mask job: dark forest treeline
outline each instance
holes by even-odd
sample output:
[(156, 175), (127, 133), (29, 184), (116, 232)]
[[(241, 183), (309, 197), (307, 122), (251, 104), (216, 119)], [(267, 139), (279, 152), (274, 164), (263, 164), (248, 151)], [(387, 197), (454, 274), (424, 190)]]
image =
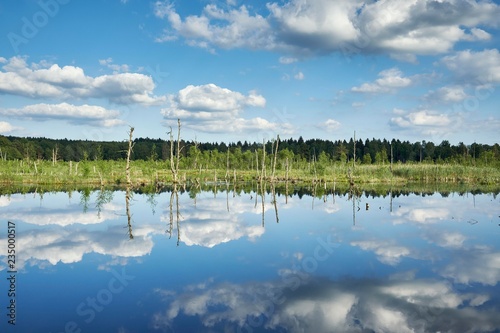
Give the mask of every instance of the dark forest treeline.
[[(300, 136), (299, 139), (287, 139), (279, 141), (279, 158), (297, 161), (310, 161), (325, 162), (340, 161), (345, 162), (354, 160), (354, 146), (356, 162), (364, 164), (380, 164), (388, 162), (392, 159), (394, 163), (423, 162), (433, 163), (452, 162), (467, 165), (497, 165), (500, 161), (500, 144), (489, 145), (474, 143), (468, 146), (463, 143), (452, 145), (445, 140), (438, 144), (424, 141), (412, 143), (408, 141), (371, 139), (352, 141), (340, 140), (334, 141), (318, 139), (304, 140)], [(124, 141), (101, 142), (82, 140), (35, 138), (27, 138), (8, 136), (0, 136), (0, 159), (13, 160), (25, 159), (30, 160), (53, 160), (72, 161), (95, 160), (125, 160), (128, 143)], [(262, 150), (262, 143), (237, 142), (233, 143), (202, 143), (181, 140), (181, 156), (184, 160), (184, 167), (197, 167), (197, 165), (209, 163), (225, 165), (227, 159), (231, 158), (231, 165), (235, 167), (250, 168), (249, 164), (254, 162), (255, 151)], [(170, 156), (170, 142), (162, 139), (136, 138), (131, 160), (167, 160)], [(272, 156), (274, 142), (269, 140), (266, 144), (266, 152)]]

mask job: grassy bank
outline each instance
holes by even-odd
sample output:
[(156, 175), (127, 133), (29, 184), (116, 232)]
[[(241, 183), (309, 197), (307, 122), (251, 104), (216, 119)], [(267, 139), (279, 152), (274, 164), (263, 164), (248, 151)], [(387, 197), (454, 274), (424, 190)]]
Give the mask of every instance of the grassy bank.
[[(279, 182), (288, 181), (292, 183), (302, 182), (376, 184), (435, 183), (477, 184), (482, 185), (495, 185), (500, 183), (500, 169), (495, 167), (486, 167), (464, 166), (457, 164), (395, 164), (391, 167), (387, 164), (383, 165), (363, 164), (356, 165), (341, 163), (335, 163), (320, 169), (312, 168), (285, 170), (277, 169), (273, 177), (270, 167), (265, 173), (264, 179), (269, 180), (273, 179)], [(102, 161), (58, 162), (54, 164), (49, 161), (34, 161), (19, 160), (15, 161), (0, 161), (0, 183), (5, 185), (9, 184), (60, 185), (68, 184), (105, 186), (110, 185), (122, 185), (126, 182), (125, 167), (125, 161)], [(178, 177), (181, 183), (196, 183), (200, 184), (215, 181), (246, 182), (258, 179), (263, 175), (255, 170), (227, 170), (204, 168), (196, 169), (179, 170)], [(141, 161), (131, 161), (131, 175), (132, 185), (136, 187), (157, 184), (163, 185), (172, 183), (173, 179), (169, 163), (162, 161)]]

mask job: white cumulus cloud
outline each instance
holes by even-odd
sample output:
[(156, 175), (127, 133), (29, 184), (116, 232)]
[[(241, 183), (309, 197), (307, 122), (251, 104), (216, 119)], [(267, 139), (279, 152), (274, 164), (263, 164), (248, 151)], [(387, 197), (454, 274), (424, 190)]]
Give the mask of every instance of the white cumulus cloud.
[(324, 122), (319, 124), (317, 124), (316, 128), (317, 127), (324, 130), (328, 132), (333, 132), (341, 127), (341, 123), (338, 121), (334, 119), (328, 119)]
[[(86, 75), (81, 67), (69, 66), (60, 67), (56, 64), (50, 65), (43, 61), (39, 63), (28, 65), (25, 57), (15, 56), (5, 62), (0, 73), (0, 93), (35, 98), (85, 99), (92, 98), (101, 98), (118, 104), (131, 104), (135, 103), (149, 105), (160, 104), (166, 101), (165, 96), (155, 96), (153, 92), (155, 85), (152, 77), (138, 73), (118, 73), (93, 77)], [(104, 60), (103, 64), (109, 64), (109, 60)]]
[(497, 27), (500, 14), (500, 7), (495, 3), (487, 1), (463, 1), (445, 0), (441, 1), (421, 0), (402, 2), (398, 0), (379, 1), (343, 0), (338, 1), (320, 0), (312, 1), (290, 0), (288, 1), (267, 3), (265, 9), (258, 11), (253, 8), (243, 5), (238, 8), (209, 4), (197, 15), (181, 16), (170, 1), (156, 1), (154, 8), (155, 16), (166, 20), (167, 26), (157, 40), (161, 42), (184, 38), (188, 45), (205, 48), (212, 51), (216, 48), (244, 48), (279, 51), (293, 56), (287, 58), (326, 54), (336, 52), (347, 54), (363, 54), (386, 53), (397, 59), (415, 62), (415, 55), (443, 53), (452, 50), (455, 44), (461, 41), (471, 42), (487, 40), (492, 37), (485, 29)]
[(294, 75), (294, 78), (297, 80), (302, 80), (306, 77), (305, 76), (302, 72), (298, 72), (298, 73)]
[[(157, 295), (165, 304), (164, 308), (156, 312), (152, 317), (153, 327), (157, 329), (168, 329), (175, 325), (180, 317), (188, 315), (194, 322), (198, 322), (209, 330), (217, 324), (224, 325), (227, 331), (251, 331), (252, 325), (259, 320), (261, 327), (271, 331), (302, 332), (359, 332), (363, 330), (377, 332), (426, 332), (465, 331), (470, 332), (487, 331), (500, 326), (495, 311), (482, 311), (476, 307), (484, 303), (489, 299), (489, 295), (473, 293), (461, 294), (455, 291), (450, 284), (440, 281), (418, 279), (410, 281), (387, 280), (383, 281), (371, 279), (364, 281), (353, 279), (346, 279), (335, 282), (324, 279), (306, 279), (302, 281), (291, 272), (283, 281), (267, 281), (243, 284), (224, 283), (216, 284), (210, 281), (187, 287), (179, 293), (161, 289), (155, 291)], [(289, 278), (300, 280), (292, 291), (285, 281)]]
[(366, 251), (372, 251), (376, 254), (379, 261), (385, 264), (391, 265), (395, 265), (399, 263), (402, 257), (409, 256), (410, 254), (410, 250), (403, 246), (393, 244), (389, 244), (386, 242), (372, 240), (374, 241), (357, 241), (351, 242), (351, 246), (357, 246)]
[(0, 134), (5, 134), (21, 129), (20, 127), (13, 126), (13, 125), (9, 123), (4, 121), (0, 121)]
[(177, 94), (169, 95), (169, 106), (161, 111), (165, 119), (170, 120), (182, 119), (185, 126), (192, 129), (205, 132), (236, 132), (257, 131), (261, 130), (268, 131), (275, 131), (285, 134), (289, 133), (292, 129), (291, 125), (287, 123), (278, 124), (260, 117), (246, 119), (242, 115), (247, 108), (254, 107), (264, 108), (266, 104), (266, 99), (254, 91), (250, 91), (248, 95), (225, 88), (220, 87), (214, 84), (207, 84), (198, 86), (190, 85), (182, 89)]
[(445, 277), (453, 279), (457, 283), (469, 284), (474, 282), (493, 286), (497, 285), (500, 280), (500, 252), (495, 252), (494, 249), (481, 247), (471, 249), (463, 248), (459, 250), (455, 260), (451, 262), (439, 272)]
[(400, 130), (411, 131), (420, 135), (441, 136), (458, 130), (462, 124), (462, 117), (458, 114), (452, 114), (440, 113), (430, 110), (421, 110), (417, 111), (399, 113), (390, 119), (390, 125), (396, 130)]
[[(253, 49), (269, 49), (275, 44), (273, 35), (269, 33), (271, 29), (270, 23), (261, 15), (251, 15), (247, 7), (243, 5), (237, 9), (223, 10), (212, 4), (206, 6), (200, 15), (192, 15), (188, 16), (184, 19), (176, 12), (174, 6), (168, 2), (156, 1), (154, 8), (155, 15), (168, 21), (170, 28), (165, 29), (162, 35), (156, 39), (160, 42), (174, 40), (180, 35), (187, 40), (189, 45), (210, 49), (214, 46), (227, 49), (238, 47), (247, 47)], [(212, 19), (221, 22), (217, 24), (212, 23)]]
[(129, 65), (125, 64), (121, 64), (121, 65), (113, 63), (114, 62), (112, 58), (110, 57), (108, 58), (99, 60), (99, 64), (108, 68), (112, 70), (114, 74), (122, 72), (128, 72), (131, 70)]
[(99, 106), (83, 104), (78, 106), (66, 103), (54, 104), (46, 104), (43, 103), (26, 106), (21, 108), (0, 109), (0, 115), (23, 119), (35, 120), (36, 121), (59, 120), (74, 124), (80, 125), (84, 124), (93, 126), (106, 127), (116, 126), (125, 124), (123, 120), (119, 119), (120, 113), (115, 110), (109, 110)]
[(467, 98), (468, 95), (465, 92), (463, 87), (459, 86), (445, 86), (447, 87), (442, 87), (434, 91), (431, 91), (423, 97), (425, 99), (432, 102), (436, 102), (453, 103), (460, 102)]
[(409, 77), (404, 77), (402, 72), (396, 68), (392, 68), (387, 70), (382, 71), (378, 74), (380, 78), (375, 80), (373, 83), (363, 83), (361, 86), (352, 88), (351, 91), (355, 92), (364, 93), (382, 93), (393, 92), (400, 88), (403, 88), (411, 85), (412, 81)]
[(456, 52), (455, 54), (443, 57), (441, 61), (456, 77), (458, 81), (478, 85), (482, 85), (494, 83), (500, 83), (500, 52), (496, 49), (487, 49), (482, 51), (474, 51), (468, 50)]

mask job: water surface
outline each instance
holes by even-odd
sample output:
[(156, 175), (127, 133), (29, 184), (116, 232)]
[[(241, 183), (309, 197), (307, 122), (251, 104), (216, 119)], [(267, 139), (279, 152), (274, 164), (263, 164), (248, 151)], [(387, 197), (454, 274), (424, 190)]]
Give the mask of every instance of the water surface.
[[(381, 196), (338, 194), (319, 197), (297, 194), (286, 196), (268, 190), (263, 196), (254, 192), (229, 191), (173, 192), (146, 194), (108, 190), (17, 194), (0, 196), (1, 274), (2, 332), (346, 332), (500, 332), (500, 216), (500, 199), (494, 194), (449, 193), (390, 195)], [(15, 222), (16, 232), (16, 326), (7, 324), (8, 312), (7, 221)]]

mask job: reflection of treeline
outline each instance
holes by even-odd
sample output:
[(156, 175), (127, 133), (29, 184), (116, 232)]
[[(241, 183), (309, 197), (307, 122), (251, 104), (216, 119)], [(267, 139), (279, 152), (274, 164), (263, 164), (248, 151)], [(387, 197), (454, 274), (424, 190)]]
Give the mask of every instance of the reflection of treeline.
[[(498, 165), (500, 158), (500, 144), (489, 145), (476, 143), (452, 145), (444, 139), (439, 145), (425, 141), (412, 143), (408, 141), (371, 139), (353, 141), (339, 140), (334, 141), (318, 139), (305, 140), (301, 138), (297, 139), (280, 140), (279, 147), (277, 168), (283, 168), (286, 160), (298, 167), (304, 167), (314, 161), (319, 171), (331, 162), (350, 162), (356, 155), (356, 162), (361, 164), (380, 164), (389, 163), (392, 157), (393, 162), (455, 162), (465, 165)], [(114, 160), (125, 160), (128, 142), (102, 142), (83, 140), (78, 140), (35, 138), (25, 138), (9, 136), (0, 136), (0, 158), (10, 160), (20, 159), (57, 161)], [(180, 144), (181, 150), (180, 169), (207, 167), (226, 168), (228, 163), (231, 169), (255, 169), (255, 152), (262, 150), (262, 143), (237, 142), (233, 143), (203, 143), (181, 140)], [(142, 138), (136, 138), (131, 160), (168, 160), (170, 156), (170, 145), (169, 140)], [(274, 156), (273, 141), (268, 141), (265, 145), (269, 166)]]
[[(466, 184), (407, 184), (403, 186), (392, 187), (388, 184), (364, 184), (359, 188), (360, 196), (369, 197), (395, 197), (413, 195), (427, 196), (437, 193), (444, 197), (454, 193), (461, 196), (463, 195), (492, 194), (495, 199), (500, 192), (500, 187), (496, 185), (485, 185), (473, 186)], [(349, 194), (351, 189), (347, 183), (337, 183), (317, 184), (305, 183), (286, 186), (283, 182), (274, 184), (275, 194), (279, 197), (287, 194), (291, 197), (296, 196), (300, 198), (306, 196), (320, 198), (326, 195), (344, 196)], [(102, 187), (98, 186), (83, 187), (69, 186), (22, 186), (0, 187), (0, 195), (9, 195), (17, 193), (27, 194), (31, 193), (64, 192), (77, 192), (88, 198), (93, 193), (109, 193), (109, 191), (124, 191), (123, 187), (111, 186)], [(192, 199), (202, 192), (211, 192), (215, 194), (224, 194), (228, 191), (237, 196), (253, 194), (262, 190), (258, 186), (258, 182), (249, 182), (228, 186), (224, 183), (177, 186), (176, 189), (180, 196), (186, 192)], [(131, 193), (141, 195), (157, 195), (163, 193), (170, 193), (174, 190), (173, 186), (146, 186), (132, 189)], [(272, 187), (268, 185), (265, 190), (266, 195), (272, 195)]]

